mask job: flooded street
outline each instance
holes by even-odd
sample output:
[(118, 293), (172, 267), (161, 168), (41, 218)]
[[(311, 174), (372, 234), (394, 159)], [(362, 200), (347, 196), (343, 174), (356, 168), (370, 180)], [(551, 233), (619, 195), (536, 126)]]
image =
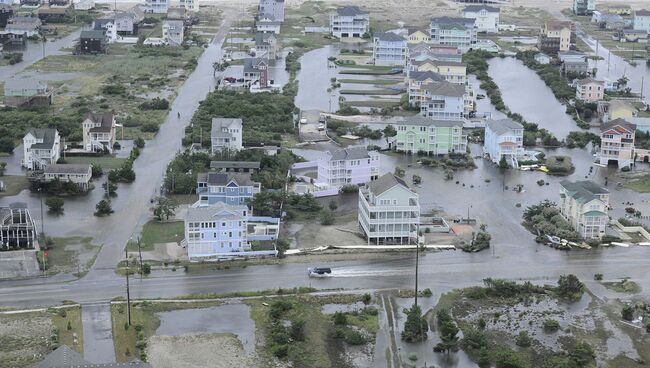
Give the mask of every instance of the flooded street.
[(338, 50), (332, 45), (329, 46), (310, 51), (304, 54), (300, 59), (301, 68), (296, 77), (298, 81), (299, 85), (298, 93), (295, 99), (295, 105), (302, 110), (318, 110), (328, 112), (338, 111), (339, 107), (338, 99), (339, 95), (337, 91), (328, 94), (327, 89), (331, 87), (330, 79), (338, 76), (338, 68), (334, 67), (330, 68), (329, 65), (333, 65), (328, 61), (328, 57), (338, 55)]

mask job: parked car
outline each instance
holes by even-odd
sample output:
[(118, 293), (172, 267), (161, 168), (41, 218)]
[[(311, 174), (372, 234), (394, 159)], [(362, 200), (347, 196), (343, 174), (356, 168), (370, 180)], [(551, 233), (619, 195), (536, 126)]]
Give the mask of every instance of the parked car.
[(311, 277), (324, 277), (331, 276), (332, 270), (331, 272), (331, 268), (327, 267), (312, 267), (308, 268), (308, 276)]

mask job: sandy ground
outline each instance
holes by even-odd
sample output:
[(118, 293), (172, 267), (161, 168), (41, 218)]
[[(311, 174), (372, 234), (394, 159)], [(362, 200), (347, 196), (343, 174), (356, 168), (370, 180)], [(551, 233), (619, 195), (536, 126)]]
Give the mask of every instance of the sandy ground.
[(233, 334), (208, 334), (202, 335), (173, 337), (169, 336), (152, 336), (149, 340), (147, 351), (149, 363), (155, 368), (178, 368), (211, 367), (216, 368), (247, 367), (254, 368), (260, 366), (256, 357), (246, 355), (242, 346), (238, 339)]
[(29, 367), (33, 363), (41, 360), (49, 351), (47, 344), (52, 326), (51, 319), (47, 316), (40, 314), (28, 314), (23, 315), (6, 315), (0, 316), (0, 367), (5, 367), (9, 368), (18, 367)]
[(142, 258), (147, 260), (164, 261), (187, 260), (187, 251), (175, 242), (171, 242), (169, 243), (162, 243), (154, 245), (154, 250), (150, 251), (146, 251), (142, 252)]

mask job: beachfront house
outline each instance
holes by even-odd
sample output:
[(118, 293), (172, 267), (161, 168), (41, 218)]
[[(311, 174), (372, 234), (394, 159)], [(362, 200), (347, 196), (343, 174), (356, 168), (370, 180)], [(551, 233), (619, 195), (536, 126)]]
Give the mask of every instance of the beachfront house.
[(330, 33), (337, 38), (360, 38), (364, 36), (364, 34), (368, 33), (370, 21), (369, 17), (369, 13), (362, 10), (357, 6), (347, 6), (338, 8), (335, 12), (330, 14)]
[(467, 80), (466, 65), (462, 62), (446, 60), (442, 60), (434, 58), (429, 58), (423, 57), (421, 61), (414, 61), (409, 64), (409, 74), (411, 70), (420, 71), (432, 71), (444, 77), (448, 82), (456, 84), (465, 85), (467, 84)]
[(164, 20), (162, 27), (162, 37), (168, 45), (175, 46), (181, 46), (184, 41), (184, 21), (180, 20)]
[(636, 10), (634, 13), (633, 25), (633, 29), (636, 30), (650, 32), (650, 10), (641, 9), (643, 10)]
[(507, 118), (498, 120), (488, 120), (485, 127), (484, 154), (488, 156), (491, 161), (498, 164), (504, 156), (507, 163), (514, 168), (519, 167), (517, 159), (524, 155), (523, 138), (524, 127), (521, 124)]
[(197, 12), (199, 11), (199, 7), (200, 3), (199, 0), (180, 0), (179, 5), (182, 8), (188, 11)]
[(108, 39), (105, 32), (101, 30), (83, 30), (80, 34), (80, 38), (78, 52), (81, 54), (95, 54), (106, 53), (108, 49)]
[(242, 142), (243, 124), (242, 119), (234, 118), (212, 118), (211, 137), (211, 153), (214, 154), (218, 152), (234, 151), (238, 151), (242, 149)]
[(425, 32), (421, 30), (416, 29), (408, 33), (407, 42), (409, 44), (419, 44), (426, 43), (430, 42), (430, 36)]
[(609, 203), (609, 191), (605, 188), (591, 181), (586, 180), (582, 181), (572, 182), (568, 180), (563, 180), (560, 184), (560, 201), (559, 205), (561, 214), (584, 239), (600, 238), (605, 235), (605, 229), (609, 221), (608, 211)]
[(421, 85), (424, 92), (423, 100), (420, 105), (420, 111), (422, 116), (436, 120), (460, 120), (464, 117), (465, 109), (465, 97), (466, 91), (465, 86), (451, 83), (446, 82), (429, 83)]
[(53, 99), (53, 91), (45, 82), (34, 79), (22, 78), (11, 78), (4, 81), (4, 105), (12, 107), (37, 106), (47, 106), (51, 104)]
[(388, 173), (364, 187), (359, 188), (358, 213), (359, 229), (367, 240), (368, 245), (417, 243), (420, 220), (420, 208), (418, 194), (411, 190), (405, 182), (391, 173)]
[(633, 164), (634, 156), (634, 146), (636, 126), (622, 119), (615, 119), (601, 125), (601, 142), (599, 158), (599, 163), (602, 165), (616, 164), (619, 168), (625, 167), (629, 167)]
[(170, 5), (170, 1), (168, 0), (145, 0), (145, 4), (143, 9), (145, 13), (166, 14)]
[(434, 155), (443, 155), (453, 153), (457, 153), (464, 154), (467, 149), (467, 137), (463, 132), (463, 122), (458, 120), (436, 120), (418, 116), (407, 118), (400, 122), (395, 123), (395, 128), (397, 132), (395, 139), (396, 144), (395, 147), (398, 152), (407, 152), (415, 154), (419, 152)]
[(42, 170), (49, 165), (54, 164), (59, 160), (61, 151), (60, 138), (58, 131), (52, 128), (33, 128), (28, 130), (26, 134), (23, 138), (23, 159), (20, 165), (30, 170)]
[(412, 71), (408, 73), (408, 93), (410, 106), (415, 107), (419, 107), (425, 99), (425, 92), (422, 86), (428, 84), (445, 81), (445, 78), (439, 74), (432, 71)]
[(196, 205), (203, 206), (211, 205), (222, 202), (231, 205), (242, 205), (246, 204), (246, 200), (261, 192), (261, 183), (251, 180), (251, 173), (221, 172), (198, 173), (197, 182), (197, 192), (199, 199)]
[(538, 49), (543, 52), (549, 55), (557, 55), (559, 51), (567, 51), (573, 49), (575, 46), (576, 35), (575, 34), (575, 25), (569, 21), (565, 21), (547, 20), (541, 29), (538, 41)]
[(407, 40), (401, 36), (391, 32), (380, 32), (373, 35), (373, 59), (375, 65), (384, 66), (399, 66), (404, 67), (406, 63), (408, 51)]
[(82, 127), (83, 147), (86, 152), (101, 152), (106, 151), (112, 154), (116, 139), (116, 126), (115, 115), (112, 113), (105, 113), (101, 114), (87, 113), (82, 122)]
[(576, 81), (576, 98), (581, 100), (585, 102), (596, 102), (602, 100), (604, 97), (605, 88), (604, 83), (605, 82), (596, 80), (590, 77)]
[(92, 176), (92, 169), (90, 164), (52, 164), (47, 166), (43, 172), (43, 178), (45, 182), (49, 182), (57, 180), (61, 182), (71, 182), (76, 184), (81, 191), (87, 191), (90, 187), (90, 183)]
[(285, 17), (285, 0), (260, 0), (258, 7), (258, 11), (259, 15), (263, 16), (267, 16), (280, 22), (283, 22)]
[(15, 16), (8, 19), (4, 31), (9, 34), (26, 37), (34, 36), (39, 34), (39, 31), (42, 24), (41, 20), (37, 17), (31, 16)]
[(380, 156), (378, 152), (374, 151), (368, 151), (365, 146), (352, 146), (328, 152), (326, 156), (318, 161), (318, 177), (317, 181), (326, 185), (329, 189), (340, 188), (348, 184), (357, 185), (366, 184), (379, 177)]
[(485, 5), (473, 5), (463, 8), (463, 17), (476, 20), (475, 24), (477, 32), (498, 33), (498, 29), (500, 13), (500, 9), (498, 8)]
[(435, 45), (444, 45), (457, 47), (463, 51), (471, 49), (477, 42), (477, 33), (475, 23), (476, 19), (449, 17), (446, 16), (442, 17), (433, 17), (430, 21), (430, 42)]
[(281, 50), (279, 46), (278, 41), (276, 37), (273, 33), (269, 33), (257, 32), (255, 36), (255, 48), (257, 57), (264, 57), (271, 60), (281, 58)]

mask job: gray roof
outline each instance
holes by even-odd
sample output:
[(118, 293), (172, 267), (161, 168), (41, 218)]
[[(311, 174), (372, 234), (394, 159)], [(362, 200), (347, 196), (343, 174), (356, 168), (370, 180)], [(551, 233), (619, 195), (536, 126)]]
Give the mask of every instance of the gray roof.
[(263, 63), (267, 63), (266, 59), (260, 58), (248, 58), (244, 59), (244, 73), (252, 73), (259, 72), (259, 68), (258, 70), (259, 65)]
[(387, 173), (382, 176), (376, 180), (369, 183), (368, 186), (369, 191), (373, 193), (376, 196), (380, 195), (385, 192), (398, 185), (410, 190), (407, 184), (400, 178), (391, 173)]
[[(448, 60), (426, 59), (425, 60), (417, 61), (412, 62), (411, 64), (415, 66), (419, 66), (422, 65), (426, 63), (430, 63), (437, 66), (467, 66), (464, 64), (465, 63)], [(453, 54), (449, 54), (450, 57)]]
[(183, 29), (184, 27), (184, 21), (182, 20), (171, 19), (167, 19), (163, 21), (163, 23), (169, 25), (167, 26), (172, 26), (173, 29)]
[(432, 71), (412, 71), (410, 72), (409, 73), (409, 79), (413, 80), (422, 81), (429, 79), (432, 79), (433, 81), (440, 82), (447, 81), (444, 77), (439, 74)]
[(270, 45), (268, 41), (269, 38), (275, 38), (275, 36), (271, 33), (269, 33), (257, 32), (255, 36), (255, 42), (256, 46), (263, 45)]
[(94, 38), (101, 39), (105, 39), (106, 37), (103, 31), (95, 29), (96, 30), (87, 30), (81, 31), (80, 36), (81, 39), (87, 38), (96, 39)]
[(485, 126), (495, 133), (500, 135), (509, 131), (514, 130), (519, 130), (523, 129), (523, 125), (510, 119), (506, 118), (507, 119), (493, 120), (488, 120)]
[(499, 8), (482, 5), (471, 5), (473, 6), (468, 6), (464, 8), (464, 12), (476, 12), (480, 11), (484, 9), (488, 12), (495, 13), (499, 13), (500, 9)]
[(83, 359), (81, 355), (67, 346), (63, 345), (47, 355), (43, 361), (36, 365), (36, 368), (116, 368), (151, 368), (150, 364), (139, 361), (135, 361), (126, 363), (111, 363), (97, 364), (91, 363)]
[(42, 143), (38, 143), (31, 145), (32, 149), (52, 149), (55, 142), (55, 138), (58, 130), (51, 128), (32, 128), (27, 131), (28, 135), (30, 133), (38, 139), (43, 141)]
[(210, 169), (222, 169), (226, 168), (241, 169), (260, 169), (260, 162), (254, 161), (210, 161)]
[(353, 146), (333, 151), (329, 151), (331, 156), (330, 161), (344, 160), (348, 160), (365, 159), (370, 157), (367, 148), (364, 146)]
[(635, 11), (635, 16), (650, 16), (650, 11), (648, 10), (643, 9)]
[(230, 127), (235, 125), (241, 129), (243, 124), (242, 119), (238, 118), (213, 118), (211, 128), (211, 137), (226, 136), (231, 136), (231, 134), (222, 132), (222, 128), (226, 127)]
[(91, 165), (87, 164), (51, 164), (46, 166), (44, 173), (55, 174), (88, 174), (91, 170)]
[(592, 83), (603, 84), (604, 86), (604, 81), (600, 81), (595, 79), (591, 77), (588, 77), (577, 81), (578, 86), (579, 85), (582, 85)]
[(251, 186), (256, 184), (251, 178), (251, 173), (221, 173), (211, 172), (209, 173), (200, 173), (197, 178), (197, 182), (206, 182), (210, 185), (217, 186), (224, 186), (233, 181), (239, 186)]
[(431, 18), (431, 24), (438, 24), (442, 28), (448, 29), (451, 28), (459, 28), (457, 29), (467, 28), (468, 25), (475, 25), (475, 19), (471, 18), (452, 17), (445, 16), (441, 17), (435, 17)]
[(392, 32), (380, 32), (373, 34), (373, 38), (376, 38), (382, 41), (393, 42), (397, 42), (404, 41), (405, 43), (406, 39), (405, 38)]
[(400, 122), (393, 123), (397, 126), (404, 125), (428, 126), (443, 127), (463, 127), (463, 122), (459, 120), (437, 120), (421, 116), (412, 116), (414, 117), (409, 117)]
[(14, 24), (28, 25), (37, 26), (41, 24), (41, 20), (37, 17), (27, 16), (14, 16), (8, 20), (9, 23)]
[(364, 15), (368, 14), (367, 12), (363, 11), (357, 6), (347, 6), (339, 8), (336, 11), (339, 16), (349, 16)]
[(443, 81), (444, 82), (426, 83), (422, 87), (432, 95), (442, 96), (446, 96), (461, 97), (465, 95), (466, 91), (464, 85), (454, 84), (449, 82)]
[(110, 132), (113, 127), (114, 115), (111, 113), (94, 113), (88, 112), (83, 120), (89, 119), (99, 126), (90, 129), (90, 132)]
[(6, 80), (4, 85), (5, 91), (10, 90), (22, 90), (43, 89), (47, 86), (44, 82), (34, 79), (26, 78), (12, 78)]
[(597, 198), (596, 195), (607, 194), (610, 192), (607, 189), (589, 180), (582, 181), (572, 182), (568, 180), (563, 180), (560, 184), (566, 190), (568, 195), (575, 199), (577, 201), (581, 203), (586, 203), (592, 200)]
[[(219, 219), (236, 219), (241, 218), (243, 211), (249, 210), (245, 205), (230, 205), (222, 202), (218, 202), (213, 205), (202, 207), (189, 207), (185, 220), (188, 221), (209, 221)], [(222, 215), (215, 215), (221, 211), (227, 211), (232, 213)]]
[(97, 30), (104, 29), (108, 23), (115, 23), (115, 20), (109, 17), (110, 18), (101, 18), (95, 19), (94, 24), (94, 29)]

